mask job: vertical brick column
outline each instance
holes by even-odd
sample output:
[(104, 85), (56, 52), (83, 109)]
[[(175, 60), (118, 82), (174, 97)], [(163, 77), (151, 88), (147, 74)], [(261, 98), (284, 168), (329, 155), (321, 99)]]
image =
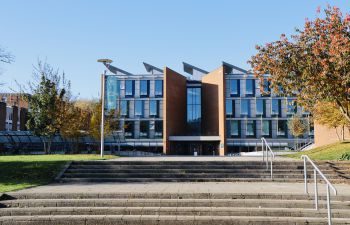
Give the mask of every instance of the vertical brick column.
[(0, 102), (0, 131), (4, 131), (6, 127), (6, 103), (4, 102)]
[(17, 131), (18, 115), (18, 107), (16, 106), (12, 106), (13, 111), (12, 126), (12, 131)]

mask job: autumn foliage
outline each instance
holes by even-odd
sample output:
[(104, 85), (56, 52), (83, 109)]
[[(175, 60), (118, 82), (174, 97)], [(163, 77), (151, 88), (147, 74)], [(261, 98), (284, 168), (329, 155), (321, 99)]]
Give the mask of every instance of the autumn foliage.
[(263, 74), (271, 74), (270, 80), (273, 91), (277, 93), (280, 92), (282, 87), (283, 93), (287, 95), (296, 95), (298, 104), (309, 110), (313, 113), (317, 112), (313, 107), (319, 102), (324, 102), (333, 104), (343, 117), (350, 122), (350, 115), (349, 111), (350, 99), (350, 16), (342, 14), (339, 8), (329, 6), (324, 10), (324, 14), (319, 13), (317, 18), (313, 21), (307, 20), (305, 22), (304, 29), (297, 29), (295, 34), (288, 38), (286, 35), (282, 34), (279, 40), (262, 46), (257, 46), (258, 53), (250, 59), (250, 63), (256, 76), (263, 80)]

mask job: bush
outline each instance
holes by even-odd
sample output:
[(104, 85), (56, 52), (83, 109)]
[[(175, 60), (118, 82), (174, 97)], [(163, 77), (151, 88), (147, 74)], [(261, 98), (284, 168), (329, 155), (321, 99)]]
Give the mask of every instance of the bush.
[(339, 159), (340, 160), (350, 160), (350, 153), (344, 153), (344, 155), (343, 153)]

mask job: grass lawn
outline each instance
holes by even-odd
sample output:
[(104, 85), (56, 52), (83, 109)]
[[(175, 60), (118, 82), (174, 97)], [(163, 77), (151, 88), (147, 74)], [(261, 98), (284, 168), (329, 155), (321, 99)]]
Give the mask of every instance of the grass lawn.
[(337, 143), (324, 146), (318, 147), (314, 149), (307, 151), (299, 152), (291, 154), (285, 155), (287, 157), (300, 159), (301, 155), (308, 155), (311, 159), (316, 160), (336, 160), (340, 159), (341, 155), (345, 153), (349, 153), (350, 155), (350, 142), (341, 142)]
[[(74, 155), (26, 155), (4, 156), (0, 156), (0, 193), (5, 192), (17, 190), (40, 185), (46, 184), (52, 181), (57, 175), (61, 169), (66, 163), (67, 161), (80, 160), (97, 160), (101, 159), (100, 155), (90, 154), (76, 154)], [(109, 159), (114, 158), (117, 156), (107, 155), (103, 159)]]

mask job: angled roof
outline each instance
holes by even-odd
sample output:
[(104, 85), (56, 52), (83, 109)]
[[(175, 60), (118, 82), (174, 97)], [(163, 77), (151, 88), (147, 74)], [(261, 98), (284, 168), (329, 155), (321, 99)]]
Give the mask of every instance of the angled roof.
[(113, 66), (107, 63), (103, 62), (103, 63), (109, 71), (117, 75), (119, 75), (119, 73), (120, 73), (124, 75), (132, 75), (132, 74), (119, 68)]
[(241, 68), (233, 65), (226, 62), (222, 61), (222, 65), (225, 67), (226, 73), (232, 73), (234, 69), (235, 70), (236, 70), (240, 72), (245, 74), (249, 72), (248, 71)]
[(163, 70), (159, 68), (144, 62), (143, 63), (147, 72), (153, 73), (155, 71), (162, 73), (163, 73)]
[(196, 71), (197, 71), (204, 74), (208, 74), (209, 72), (199, 68), (187, 63), (183, 62), (183, 67), (185, 72), (190, 74), (193, 75), (193, 72)]

